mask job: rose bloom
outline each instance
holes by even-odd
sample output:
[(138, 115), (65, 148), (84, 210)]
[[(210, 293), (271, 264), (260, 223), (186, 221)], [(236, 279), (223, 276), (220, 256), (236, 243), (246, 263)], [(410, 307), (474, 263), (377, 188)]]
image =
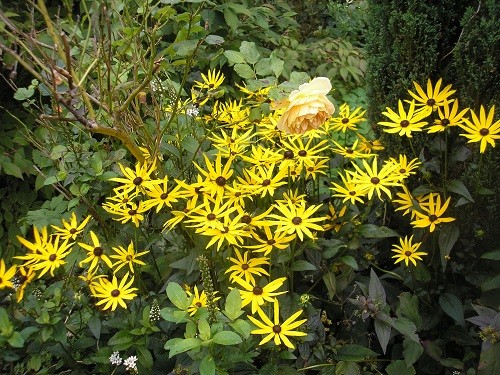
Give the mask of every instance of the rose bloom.
[(289, 96), (288, 100), (284, 103), (287, 107), (277, 124), (277, 128), (288, 133), (302, 134), (309, 130), (316, 129), (320, 126), (335, 112), (334, 106), (325, 95), (333, 88), (328, 78), (324, 77), (318, 77), (307, 83), (300, 85), (298, 90), (294, 90)]

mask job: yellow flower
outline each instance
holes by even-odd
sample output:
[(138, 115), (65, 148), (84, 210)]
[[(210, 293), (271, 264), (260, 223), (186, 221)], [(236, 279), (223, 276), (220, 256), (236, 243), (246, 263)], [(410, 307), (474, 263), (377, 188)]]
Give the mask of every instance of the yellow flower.
[(458, 125), (467, 132), (459, 134), (469, 139), (468, 143), (475, 142), (480, 142), (480, 153), (484, 153), (488, 143), (493, 147), (496, 145), (495, 140), (500, 139), (500, 120), (493, 123), (495, 108), (493, 104), (486, 117), (485, 109), (481, 104), (479, 118), (473, 110), (471, 110), (472, 122), (468, 119), (464, 119), (465, 124), (460, 124)]
[(194, 87), (201, 89), (214, 90), (218, 88), (223, 82), (225, 78), (223, 73), (221, 71), (217, 71), (215, 69), (211, 70), (208, 70), (208, 71), (207, 75), (201, 73), (202, 81), (204, 82), (195, 81), (195, 83)]
[(442, 78), (440, 78), (433, 89), (432, 84), (430, 78), (427, 82), (426, 93), (417, 82), (413, 82), (414, 86), (417, 91), (417, 95), (408, 89), (408, 93), (417, 101), (417, 106), (421, 106), (425, 107), (424, 111), (428, 115), (434, 110), (440, 106), (442, 106), (452, 101), (448, 97), (452, 95), (457, 90), (451, 90), (451, 84), (446, 86), (445, 88), (441, 90)]
[(71, 252), (71, 246), (75, 243), (68, 243), (68, 239), (66, 239), (59, 245), (60, 236), (55, 236), (52, 242), (48, 242), (44, 248), (35, 253), (30, 253), (23, 256), (17, 256), (16, 258), (29, 261), (24, 264), (27, 265), (31, 265), (34, 271), (41, 270), (43, 271), (37, 276), (39, 278), (49, 271), (52, 277), (56, 269), (67, 262), (63, 259)]
[(381, 140), (369, 140), (359, 133), (355, 133), (361, 141), (359, 145), (359, 151), (362, 152), (367, 153), (371, 153), (374, 151), (379, 151), (384, 149), (384, 147), (380, 141)]
[(415, 111), (415, 101), (411, 101), (408, 112), (405, 111), (402, 101), (400, 99), (398, 105), (398, 113), (394, 112), (392, 109), (387, 107), (387, 112), (382, 112), (382, 114), (389, 118), (393, 122), (379, 122), (378, 124), (388, 128), (382, 129), (388, 133), (399, 133), (399, 137), (404, 135), (410, 138), (412, 137), (411, 132), (416, 131), (422, 131), (422, 128), (428, 123), (425, 121), (420, 121), (429, 115), (429, 113), (425, 111)]
[(97, 268), (98, 262), (102, 259), (108, 266), (108, 267), (112, 268), (112, 262), (106, 254), (104, 254), (104, 250), (101, 246), (100, 242), (96, 235), (92, 230), (90, 233), (93, 245), (89, 245), (84, 243), (79, 242), (78, 245), (87, 251), (87, 257), (79, 263), (80, 268), (85, 263), (90, 263), (88, 270), (89, 273), (92, 273), (95, 268)]
[(287, 106), (285, 111), (280, 118), (277, 124), (278, 129), (288, 133), (302, 134), (309, 130), (316, 129), (324, 123), (335, 111), (335, 107), (326, 96), (332, 88), (331, 84), (328, 78), (324, 77), (318, 77), (307, 83), (300, 85), (298, 90), (293, 91), (286, 102)]
[(344, 203), (347, 201), (354, 205), (359, 201), (362, 205), (364, 202), (362, 198), (366, 196), (367, 191), (366, 188), (360, 186), (352, 181), (353, 177), (349, 174), (343, 175), (344, 174), (339, 174), (342, 180), (342, 185), (332, 182), (335, 187), (329, 188), (335, 192), (334, 197), (343, 198), (342, 203)]
[(110, 258), (117, 259), (117, 261), (111, 265), (114, 269), (114, 273), (118, 272), (124, 266), (128, 265), (131, 272), (134, 273), (133, 264), (135, 263), (139, 265), (145, 265), (145, 263), (137, 258), (143, 255), (148, 253), (150, 251), (145, 251), (138, 253), (135, 252), (133, 242), (131, 242), (126, 250), (121, 246), (111, 248), (118, 254), (116, 255), (110, 255)]
[(232, 160), (229, 158), (223, 167), (221, 157), (219, 153), (215, 160), (215, 166), (213, 166), (209, 158), (204, 153), (204, 158), (207, 170), (207, 171), (202, 168), (195, 163), (194, 164), (196, 167), (205, 178), (204, 187), (204, 191), (209, 193), (213, 197), (217, 195), (222, 197), (224, 195), (225, 187), (233, 173), (232, 165)]
[(367, 153), (362, 151), (361, 148), (357, 148), (360, 139), (356, 139), (352, 146), (348, 147), (349, 146), (343, 146), (338, 143), (334, 141), (333, 142), (337, 147), (338, 148), (333, 148), (332, 151), (346, 158), (352, 159), (361, 158), (369, 158), (375, 155), (373, 154)]
[(276, 292), (283, 284), (286, 279), (285, 277), (277, 279), (273, 281), (262, 287), (257, 285), (253, 283), (249, 283), (237, 276), (233, 276), (233, 280), (241, 286), (243, 290), (239, 289), (240, 294), (242, 299), (242, 307), (251, 304), (251, 308), (252, 314), (259, 310), (261, 305), (263, 305), (266, 301), (273, 302), (275, 296), (286, 293), (285, 291), (281, 292)]
[(412, 243), (413, 236), (411, 236), (409, 240), (406, 235), (405, 238), (400, 238), (400, 245), (394, 244), (392, 251), (397, 254), (391, 257), (396, 259), (394, 263), (396, 264), (404, 260), (407, 267), (410, 260), (416, 267), (416, 260), (422, 260), (421, 256), (428, 255), (424, 252), (417, 252), (422, 242)]
[(364, 171), (357, 165), (353, 163), (353, 164), (357, 172), (349, 172), (353, 175), (351, 181), (356, 184), (358, 184), (357, 188), (367, 193), (368, 199), (372, 198), (374, 192), (377, 193), (378, 198), (382, 200), (382, 192), (386, 193), (391, 199), (392, 195), (388, 188), (392, 186), (398, 186), (401, 184), (397, 182), (398, 176), (394, 174), (395, 166), (389, 163), (385, 163), (379, 172), (378, 163), (378, 159), (376, 156), (373, 160), (371, 167), (365, 160), (362, 160), (365, 171)]
[(326, 231), (333, 229), (337, 232), (348, 222), (344, 217), (346, 213), (347, 209), (347, 205), (343, 205), (338, 211), (335, 206), (329, 203), (329, 211), (326, 218), (326, 222), (323, 226), (323, 230)]
[(16, 272), (16, 267), (15, 265), (11, 266), (8, 270), (6, 270), (6, 266), (4, 260), (0, 258), (0, 289), (4, 289), (5, 287), (14, 288), (14, 286), (11, 280), (14, 276)]
[(221, 227), (209, 228), (200, 227), (196, 229), (196, 233), (199, 233), (203, 235), (212, 237), (206, 247), (208, 249), (209, 247), (217, 242), (217, 252), (225, 241), (232, 246), (241, 246), (244, 241), (243, 237), (250, 237), (251, 235), (245, 228), (245, 224), (241, 222), (242, 213), (233, 218), (229, 217), (228, 215), (224, 216)]
[[(417, 228), (421, 228), (430, 227), (430, 232), (433, 232), (438, 224), (445, 222), (450, 222), (455, 220), (455, 218), (449, 217), (442, 217), (449, 205), (451, 197), (447, 199), (445, 203), (441, 206), (441, 196), (437, 193), (430, 193), (429, 196), (429, 201), (426, 206), (420, 205), (423, 212), (415, 211), (416, 216), (417, 215), (418, 219), (411, 222), (412, 225)], [(437, 197), (436, 202), (434, 202), (434, 197)]]
[(133, 275), (129, 282), (128, 279), (129, 274), (128, 271), (119, 283), (115, 275), (114, 274), (111, 282), (106, 278), (100, 278), (97, 282), (93, 283), (93, 296), (101, 300), (96, 303), (97, 307), (104, 304), (103, 310), (111, 309), (113, 312), (119, 304), (122, 308), (126, 309), (127, 307), (125, 300), (131, 300), (138, 295), (134, 292), (139, 289), (130, 286), (134, 283), (134, 279)]
[(258, 314), (261, 319), (261, 322), (252, 316), (247, 317), (259, 328), (251, 331), (251, 334), (255, 334), (268, 335), (259, 342), (260, 346), (274, 339), (274, 343), (278, 346), (282, 343), (287, 347), (291, 349), (295, 348), (287, 336), (306, 336), (308, 333), (294, 330), (308, 320), (306, 319), (296, 320), (302, 312), (302, 310), (297, 311), (282, 323), (280, 325), (279, 308), (279, 304), (277, 299), (274, 299), (274, 321), (271, 321), (264, 313), (261, 309), (258, 310)]
[(402, 181), (412, 175), (417, 173), (413, 170), (417, 169), (421, 164), (418, 158), (414, 158), (409, 163), (407, 156), (403, 154), (399, 154), (399, 161), (394, 158), (390, 158), (388, 162), (394, 164), (395, 168), (394, 172), (396, 177), (401, 181)]
[(458, 113), (458, 100), (454, 100), (453, 105), (451, 110), (448, 102), (443, 105), (442, 107), (438, 107), (438, 116), (439, 118), (435, 120), (433, 125), (426, 129), (429, 134), (430, 133), (442, 132), (448, 129), (449, 127), (456, 126), (463, 123), (464, 119), (463, 117), (469, 108), (464, 109)]
[[(190, 304), (188, 308), (188, 313), (193, 317), (200, 307), (207, 307), (208, 305), (208, 299), (207, 295), (204, 290), (200, 293), (196, 285), (195, 285), (192, 293), (190, 290), (186, 289), (186, 293), (189, 297), (193, 296), (193, 297)], [(220, 299), (222, 297), (215, 297), (214, 302)], [(213, 295), (217, 294), (216, 290)]]
[(328, 129), (335, 131), (340, 131), (344, 133), (348, 130), (356, 130), (356, 125), (360, 122), (365, 120), (364, 116), (365, 112), (361, 107), (356, 108), (353, 112), (350, 112), (349, 104), (345, 103), (340, 106), (339, 111), (339, 116), (331, 119), (328, 123), (330, 125)]
[(276, 232), (284, 232), (288, 234), (296, 233), (302, 242), (304, 235), (310, 238), (314, 239), (315, 237), (311, 231), (312, 230), (322, 231), (324, 229), (315, 222), (323, 221), (326, 217), (312, 217), (313, 214), (321, 208), (321, 205), (311, 206), (306, 209), (305, 205), (298, 206), (288, 203), (287, 205), (278, 203), (275, 206), (278, 211), (280, 211), (283, 216), (274, 214), (270, 214), (269, 217), (277, 220), (270, 221), (270, 225), (277, 225)]
[(242, 257), (238, 249), (234, 249), (238, 259), (230, 257), (229, 259), (234, 265), (227, 269), (225, 273), (232, 272), (230, 276), (231, 281), (235, 276), (240, 277), (244, 277), (245, 281), (250, 283), (255, 284), (255, 280), (253, 274), (260, 276), (264, 275), (269, 276), (268, 272), (260, 266), (263, 265), (270, 265), (268, 258), (264, 257), (249, 259), (248, 252), (245, 252)]
[(268, 226), (264, 226), (263, 228), (265, 232), (265, 237), (261, 238), (256, 234), (254, 232), (253, 238), (260, 244), (254, 245), (245, 246), (245, 248), (252, 249), (253, 252), (262, 252), (267, 255), (275, 248), (281, 250), (287, 249), (291, 241), (296, 238), (296, 234), (288, 235), (283, 231), (271, 231), (271, 228)]
[(20, 236), (17, 236), (18, 241), (32, 252), (35, 253), (43, 251), (46, 247), (49, 242), (49, 237), (47, 227), (43, 227), (40, 233), (37, 227), (33, 227), (33, 232), (34, 242), (31, 242)]
[(132, 191), (139, 193), (145, 193), (144, 186), (144, 182), (151, 180), (150, 176), (154, 171), (156, 167), (156, 159), (150, 164), (147, 162), (142, 163), (137, 163), (134, 170), (128, 167), (125, 167), (121, 164), (119, 164), (120, 169), (124, 177), (111, 178), (110, 181), (114, 181), (122, 184), (116, 190), (122, 193), (128, 193)]
[(14, 288), (15, 286), (16, 292), (17, 302), (20, 302), (23, 298), (25, 289), (30, 282), (32, 281), (36, 274), (32, 267), (28, 267), (23, 265), (18, 268), (19, 274), (15, 279)]
[(179, 191), (181, 187), (179, 184), (172, 188), (168, 186), (168, 178), (166, 175), (163, 179), (157, 180), (152, 180), (145, 183), (146, 194), (150, 199), (144, 200), (144, 209), (147, 210), (151, 209), (152, 207), (156, 207), (156, 212), (159, 213), (163, 206), (167, 206), (172, 208), (172, 203), (178, 202), (178, 198), (182, 195)]
[(71, 220), (67, 222), (66, 220), (62, 219), (63, 228), (53, 225), (52, 224), (52, 228), (56, 230), (55, 235), (59, 235), (63, 239), (70, 239), (75, 240), (78, 234), (82, 232), (91, 217), (90, 215), (85, 218), (79, 226), (75, 213), (73, 212), (71, 215)]

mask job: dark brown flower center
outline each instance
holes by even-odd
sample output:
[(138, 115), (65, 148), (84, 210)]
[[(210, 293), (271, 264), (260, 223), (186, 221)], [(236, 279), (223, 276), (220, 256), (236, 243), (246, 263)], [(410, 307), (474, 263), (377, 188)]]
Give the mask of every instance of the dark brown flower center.
[(269, 179), (266, 179), (262, 181), (262, 186), (269, 186), (271, 182)]
[(200, 302), (196, 302), (195, 304), (198, 308), (202, 307), (202, 303)]
[(69, 232), (71, 233), (69, 234), (75, 234), (77, 231), (77, 229), (73, 228), (71, 228)]
[(58, 257), (54, 254), (51, 254), (49, 257), (49, 261), (54, 262), (57, 258)]
[(299, 156), (304, 157), (307, 155), (307, 151), (305, 150), (300, 150), (298, 153)]
[(272, 329), (274, 333), (278, 334), (279, 333), (281, 332), (281, 327), (278, 325), (274, 325)]
[(437, 220), (439, 218), (434, 214), (433, 214), (429, 216), (429, 221), (433, 222)]
[(276, 243), (277, 242), (273, 239), (269, 239), (267, 242), (268, 245), (272, 245)]
[(95, 247), (93, 251), (93, 254), (98, 257), (102, 255), (103, 253), (103, 248), (101, 247)]
[(242, 270), (244, 270), (244, 271), (248, 269), (249, 269), (249, 265), (247, 263), (243, 263), (241, 266)]
[(356, 192), (354, 191), (349, 191), (349, 193), (351, 196), (355, 196), (356, 194)]
[(294, 217), (292, 220), (292, 223), (295, 225), (300, 225), (302, 222), (302, 218), (298, 217)]
[(431, 98), (427, 100), (427, 105), (430, 106), (434, 106), (436, 102), (435, 99)]
[(346, 151), (346, 153), (351, 154), (355, 151), (354, 150), (350, 148), (347, 148)]
[(285, 151), (283, 155), (285, 159), (291, 159), (295, 156), (294, 155), (293, 151), (289, 150), (288, 150), (286, 151)]
[(141, 185), (141, 184), (143, 181), (144, 180), (140, 177), (136, 177), (135, 179), (134, 177), (133, 184), (137, 186)]
[(407, 251), (406, 250), (404, 254), (406, 257), (410, 257), (412, 254), (412, 252), (408, 250)]
[(120, 290), (116, 289), (115, 289), (111, 291), (111, 296), (114, 297), (118, 297), (120, 294)]
[(252, 291), (254, 295), (261, 295), (263, 293), (263, 289), (261, 287), (257, 286), (255, 286)]
[(312, 167), (308, 167), (307, 170), (307, 171), (311, 172), (314, 171), (314, 167), (310, 166)]
[(215, 181), (218, 186), (224, 186), (226, 183), (226, 179), (222, 176), (218, 176), (220, 177), (217, 177)]
[(216, 215), (212, 213), (210, 213), (206, 216), (207, 218), (207, 219), (211, 221), (216, 219)]
[(444, 127), (449, 125), (450, 124), (450, 120), (446, 118), (442, 118), (444, 119), (441, 119), (441, 125), (444, 126)]
[(135, 215), (136, 213), (137, 215), (137, 211), (133, 209), (132, 209), (128, 211), (128, 214), (131, 216)]
[(23, 275), (22, 275), (18, 277), (18, 281), (21, 285), (22, 284), (28, 280), (27, 276)]
[(201, 187), (196, 187), (194, 190), (195, 193), (198, 194), (200, 193), (201, 189)]
[(349, 118), (343, 118), (341, 122), (344, 124), (347, 124), (349, 122)]
[(481, 136), (485, 136), (489, 134), (489, 129), (487, 128), (481, 128), (479, 131), (479, 132)]
[(133, 258), (130, 254), (126, 256), (126, 260), (129, 261), (133, 260)]
[(376, 184), (380, 183), (380, 179), (377, 177), (372, 177), (370, 181), (371, 181), (372, 184)]
[(410, 124), (408, 120), (403, 120), (400, 122), (400, 126), (403, 128), (407, 127)]
[(402, 174), (407, 172), (406, 169), (402, 168), (399, 170), (400, 171), (398, 172)]
[(248, 224), (252, 221), (252, 217), (249, 215), (245, 215), (241, 218), (241, 222), (246, 223), (244, 224)]
[(160, 199), (165, 200), (168, 198), (168, 193), (163, 193), (160, 195)]

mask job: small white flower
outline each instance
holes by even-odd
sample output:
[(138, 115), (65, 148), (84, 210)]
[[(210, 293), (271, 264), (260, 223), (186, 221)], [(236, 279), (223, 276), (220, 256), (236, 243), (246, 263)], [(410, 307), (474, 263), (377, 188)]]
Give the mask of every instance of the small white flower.
[(130, 356), (125, 360), (123, 361), (123, 365), (126, 366), (126, 370), (132, 370), (137, 371), (136, 362), (138, 358), (135, 356)]
[(111, 364), (116, 365), (118, 365), (117, 366), (121, 364), (123, 360), (122, 359), (120, 356), (118, 351), (115, 351), (109, 358)]
[(186, 114), (189, 116), (194, 117), (198, 116), (199, 112), (199, 109), (195, 107), (188, 107), (186, 110)]

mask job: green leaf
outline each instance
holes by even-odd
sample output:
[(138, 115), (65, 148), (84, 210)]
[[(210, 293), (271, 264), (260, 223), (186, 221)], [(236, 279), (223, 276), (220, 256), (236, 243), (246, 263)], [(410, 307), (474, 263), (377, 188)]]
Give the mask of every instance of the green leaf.
[(232, 323), (229, 324), (232, 328), (244, 338), (248, 338), (252, 329), (252, 327), (246, 320), (238, 319)]
[(316, 269), (316, 267), (311, 263), (307, 261), (303, 260), (297, 260), (292, 264), (291, 269), (293, 271), (315, 271)]
[(416, 328), (415, 324), (408, 319), (403, 317), (399, 317), (395, 319), (392, 319), (393, 323), (393, 328), (394, 328), (402, 334), (408, 338), (418, 343), (421, 341), (416, 333), (415, 334)]
[(355, 270), (358, 270), (358, 265), (356, 261), (353, 257), (349, 255), (345, 255), (340, 258), (340, 261), (349, 266)]
[(177, 55), (183, 57), (187, 56), (193, 53), (197, 46), (199, 41), (197, 40), (182, 40), (184, 41), (176, 42), (173, 44), (173, 48)]
[(330, 300), (332, 300), (336, 293), (336, 277), (334, 272), (333, 271), (329, 271), (323, 275), (323, 280), (327, 288), (329, 301)]
[(240, 24), (238, 17), (235, 12), (230, 9), (226, 7), (225, 9), (224, 7), (223, 13), (226, 24), (230, 27), (232, 32), (234, 33), (236, 31)]
[(482, 254), (480, 258), (484, 259), (495, 260), (500, 260), (500, 249), (498, 249)]
[(146, 368), (152, 368), (153, 366), (153, 357), (151, 353), (146, 347), (142, 346), (137, 346), (136, 349), (138, 357), (139, 363)]
[(180, 310), (168, 307), (160, 310), (160, 316), (167, 321), (177, 323), (181, 323), (188, 322), (189, 320), (189, 314), (184, 310)]
[(224, 41), (225, 41), (223, 37), (216, 35), (209, 35), (205, 38), (205, 42), (210, 45), (218, 45), (224, 43)]
[(49, 156), (51, 160), (57, 160), (63, 157), (68, 151), (67, 147), (63, 145), (57, 145), (53, 147)]
[(353, 344), (345, 345), (339, 348), (334, 356), (335, 359), (339, 361), (351, 361), (349, 362), (364, 361), (368, 357), (374, 357), (378, 355), (377, 353), (361, 345)]
[(418, 297), (407, 292), (403, 292), (398, 296), (399, 300), (399, 304), (396, 311), (397, 315), (406, 317), (416, 325), (417, 329), (422, 325), (422, 319), (419, 313), (419, 308)]
[(244, 55), (240, 52), (239, 51), (227, 50), (228, 51), (224, 51), (224, 54), (226, 58), (227, 58), (231, 65), (238, 64), (243, 64), (245, 63), (245, 59)]
[(217, 332), (213, 337), (213, 342), (217, 344), (224, 345), (234, 345), (238, 344), (242, 342), (242, 340), (240, 336), (234, 332), (228, 331), (220, 331), (222, 332)]
[(468, 190), (461, 180), (453, 180), (448, 183), (447, 188), (450, 191), (458, 194), (461, 195), (471, 202), (475, 202), (474, 201)]
[(269, 58), (271, 62), (270, 65), (275, 77), (279, 77), (283, 71), (284, 65), (284, 61), (277, 57), (276, 55), (276, 51), (273, 51), (270, 56)]
[(486, 291), (500, 288), (500, 274), (498, 274), (485, 280), (481, 285), (481, 289), (482, 291)]
[(20, 168), (16, 165), (13, 163), (9, 162), (5, 161), (7, 162), (2, 162), (1, 166), (3, 167), (3, 171), (5, 174), (13, 176), (20, 179), (23, 179), (22, 172)]
[(199, 367), (200, 375), (214, 375), (215, 373), (215, 362), (212, 356), (207, 356), (202, 359), (202, 360)]
[(9, 344), (13, 347), (18, 348), (22, 348), (24, 345), (24, 339), (20, 333), (16, 331), (14, 331), (11, 336), (7, 340)]
[(199, 321), (198, 324), (198, 330), (200, 334), (199, 336), (203, 341), (207, 341), (210, 340), (211, 335), (211, 331), (210, 326), (206, 319), (202, 317)]
[(397, 360), (392, 362), (387, 366), (385, 370), (387, 375), (415, 375), (416, 373), (415, 369), (411, 366), (407, 366), (404, 360)]
[(240, 46), (239, 49), (242, 54), (243, 54), (244, 58), (247, 63), (252, 65), (256, 64), (259, 60), (260, 58), (260, 54), (256, 47), (256, 45), (254, 42), (242, 41)]
[(388, 325), (380, 320), (375, 318), (374, 322), (374, 326), (376, 334), (384, 354), (386, 353), (387, 346), (391, 336), (391, 332), (392, 328)]
[(186, 310), (189, 306), (189, 302), (190, 298), (187, 295), (183, 288), (178, 284), (174, 282), (170, 282), (166, 288), (166, 292), (169, 299), (178, 309), (182, 310)]
[(465, 326), (463, 307), (461, 301), (454, 295), (450, 293), (442, 293), (439, 298), (439, 304), (444, 312), (449, 316), (455, 320), (459, 325)]
[(365, 224), (360, 226), (359, 232), (362, 237), (369, 238), (380, 238), (395, 237), (399, 237), (399, 234), (393, 230), (384, 226), (379, 226), (372, 224)]
[(440, 251), (442, 267), (444, 273), (446, 267), (447, 259), (452, 249), (459, 237), (460, 232), (458, 226), (454, 224), (443, 226), (441, 231), (439, 235), (438, 243)]
[(382, 304), (386, 302), (386, 294), (384, 289), (378, 277), (373, 269), (371, 269), (370, 272), (370, 280), (369, 284), (368, 291), (369, 296), (373, 299), (374, 302)]
[(477, 375), (495, 375), (500, 374), (500, 343), (496, 343), (489, 348), (481, 352), (479, 364), (477, 370), (478, 370)]
[(10, 320), (6, 310), (4, 308), (0, 307), (0, 334), (4, 336), (9, 336), (12, 334), (13, 330), (13, 326)]
[(255, 66), (255, 73), (260, 76), (265, 77), (271, 75), (273, 72), (271, 64), (271, 60), (268, 58), (264, 58), (260, 60), (259, 60)]
[(335, 375), (359, 375), (361, 374), (360, 369), (357, 363), (353, 362), (351, 362), (339, 361), (335, 367)]
[(403, 342), (403, 356), (406, 363), (407, 367), (409, 367), (415, 363), (420, 357), (423, 354), (424, 350), (421, 344), (407, 338), (405, 338)]
[(185, 338), (187, 339), (174, 338), (175, 339), (168, 340), (165, 345), (164, 348), (169, 351), (169, 359), (176, 355), (190, 350), (201, 346), (202, 342), (199, 338)]
[(21, 101), (31, 98), (34, 94), (34, 87), (31, 86), (27, 88), (20, 87), (22, 88), (18, 88), (18, 89), (14, 95), (14, 99)]
[(227, 317), (232, 321), (236, 319), (243, 314), (241, 307), (242, 303), (240, 294), (237, 288), (233, 288), (226, 298), (226, 300), (224, 312)]
[(241, 78), (248, 79), (254, 78), (254, 72), (252, 68), (247, 64), (243, 63), (239, 63), (234, 65), (234, 67), (233, 67), (235, 71)]
[(127, 349), (132, 346), (136, 337), (128, 332), (128, 331), (123, 330), (125, 331), (120, 331), (110, 338), (108, 342), (108, 345), (113, 347), (113, 350), (118, 350), (118, 351)]
[(93, 335), (96, 339), (99, 339), (100, 338), (101, 328), (101, 321), (98, 316), (94, 316), (89, 319), (88, 324), (90, 330)]

